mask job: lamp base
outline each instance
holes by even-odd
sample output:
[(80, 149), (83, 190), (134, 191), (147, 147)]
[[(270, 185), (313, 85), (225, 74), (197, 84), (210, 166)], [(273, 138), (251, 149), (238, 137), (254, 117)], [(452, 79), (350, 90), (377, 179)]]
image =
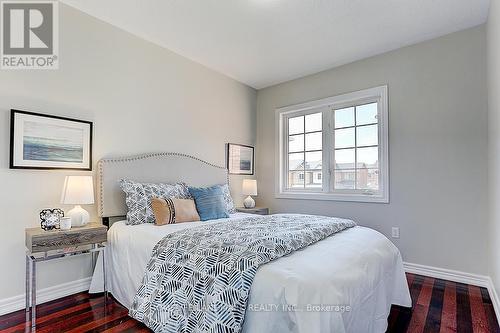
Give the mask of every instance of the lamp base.
[(84, 209), (81, 206), (77, 205), (71, 210), (67, 213), (67, 216), (71, 218), (71, 226), (74, 227), (81, 227), (87, 225), (89, 221), (89, 213)]
[(250, 196), (248, 196), (244, 201), (243, 203), (245, 208), (254, 208), (255, 206), (255, 200)]

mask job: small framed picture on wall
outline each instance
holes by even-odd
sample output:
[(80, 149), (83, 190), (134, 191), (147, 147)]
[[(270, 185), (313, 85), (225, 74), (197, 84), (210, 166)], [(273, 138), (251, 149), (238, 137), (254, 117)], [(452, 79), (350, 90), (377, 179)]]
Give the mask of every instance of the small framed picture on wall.
[(10, 169), (55, 169), (92, 170), (92, 141), (93, 123), (86, 121), (16, 110), (11, 111)]
[(227, 143), (227, 167), (229, 171), (229, 174), (242, 175), (254, 175), (254, 147), (246, 145)]

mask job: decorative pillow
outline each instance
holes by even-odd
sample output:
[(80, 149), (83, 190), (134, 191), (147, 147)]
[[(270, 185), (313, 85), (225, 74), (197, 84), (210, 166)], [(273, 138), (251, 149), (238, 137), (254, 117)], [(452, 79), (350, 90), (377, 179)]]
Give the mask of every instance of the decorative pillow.
[(155, 225), (161, 225), (188, 222), (200, 221), (200, 217), (197, 212), (194, 200), (190, 199), (173, 199), (169, 198), (165, 199), (161, 198), (153, 198), (151, 201), (151, 205), (155, 216)]
[(227, 212), (230, 214), (232, 214), (236, 213), (236, 211), (233, 200), (231, 196), (230, 190), (228, 184), (223, 184), (225, 185), (220, 185), (223, 193), (223, 198)]
[(125, 194), (126, 198), (125, 198), (127, 209), (127, 224), (135, 225), (145, 223), (146, 215), (145, 216), (146, 211), (144, 207), (143, 199), (144, 197), (144, 192), (141, 184), (127, 179), (121, 179), (120, 182), (120, 186)]
[(126, 202), (128, 210), (127, 215), (127, 224), (133, 225), (145, 223), (154, 223), (155, 219), (151, 204), (151, 199), (156, 197), (159, 198), (167, 198), (190, 199), (191, 197), (188, 189), (185, 183), (170, 184), (158, 183), (140, 183), (125, 179), (120, 180), (120, 185), (126, 196)]
[(205, 188), (197, 188), (189, 187), (189, 191), (195, 201), (197, 210), (202, 221), (210, 220), (215, 219), (225, 218), (229, 217), (224, 200), (223, 192), (220, 185), (216, 185), (211, 187)]

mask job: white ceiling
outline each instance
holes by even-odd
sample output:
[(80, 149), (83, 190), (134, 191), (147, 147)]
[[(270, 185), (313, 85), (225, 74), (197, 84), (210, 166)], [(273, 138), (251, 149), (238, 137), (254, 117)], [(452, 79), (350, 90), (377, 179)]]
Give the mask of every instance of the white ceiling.
[(211, 68), (248, 85), (258, 89), (327, 69), (484, 23), (487, 18), (490, 0), (104, 0), (61, 0), (87, 13)]

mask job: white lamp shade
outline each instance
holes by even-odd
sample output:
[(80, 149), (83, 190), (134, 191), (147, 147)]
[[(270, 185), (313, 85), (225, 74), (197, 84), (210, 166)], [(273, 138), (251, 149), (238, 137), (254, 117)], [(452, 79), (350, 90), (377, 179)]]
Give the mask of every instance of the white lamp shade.
[(243, 180), (242, 189), (242, 194), (245, 195), (257, 195), (257, 181), (252, 179), (245, 179)]
[(61, 204), (85, 205), (94, 203), (94, 195), (93, 180), (92, 176), (66, 176), (62, 193), (61, 200)]

